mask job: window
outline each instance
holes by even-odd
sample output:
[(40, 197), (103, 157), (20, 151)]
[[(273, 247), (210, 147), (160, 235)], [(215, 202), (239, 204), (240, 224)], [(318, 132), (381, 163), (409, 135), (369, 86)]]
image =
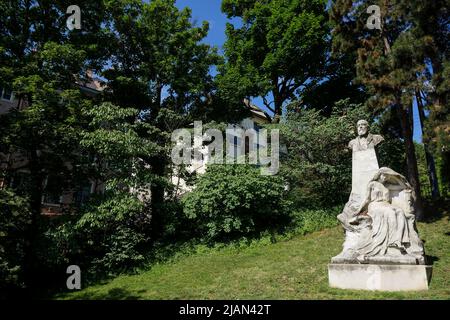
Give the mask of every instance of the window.
[(84, 184), (79, 190), (75, 192), (74, 197), (74, 202), (76, 207), (79, 207), (86, 203), (89, 199), (91, 195), (92, 183), (88, 182), (89, 183)]
[(13, 98), (13, 94), (12, 90), (11, 90), (7, 88), (0, 87), (0, 95), (1, 99), (9, 101), (12, 101), (14, 97)]
[(60, 205), (61, 204), (62, 196), (62, 183), (61, 179), (56, 176), (49, 176), (46, 181), (43, 198), (42, 202), (46, 204), (56, 205)]
[(18, 171), (13, 174), (11, 178), (11, 183), (10, 185), (12, 189), (14, 189), (17, 194), (23, 196), (31, 189), (31, 183), (29, 173), (24, 171)]

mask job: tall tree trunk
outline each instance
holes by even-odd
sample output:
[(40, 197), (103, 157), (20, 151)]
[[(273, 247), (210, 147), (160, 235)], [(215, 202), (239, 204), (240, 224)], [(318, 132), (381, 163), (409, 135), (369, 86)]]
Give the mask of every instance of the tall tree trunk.
[[(408, 179), (416, 195), (416, 216), (417, 220), (423, 220), (424, 216), (423, 203), (421, 195), (421, 191), (418, 170), (417, 160), (413, 138), (412, 116), (413, 108), (410, 104), (406, 110), (402, 104), (400, 96), (396, 97), (396, 104), (398, 108), (403, 138), (404, 139), (407, 162), (407, 167)], [(391, 55), (391, 46), (382, 29), (382, 35), (385, 47), (385, 55)]]
[(274, 116), (272, 122), (277, 124), (280, 123), (282, 115), (282, 105), (283, 103), (280, 95), (278, 92), (274, 92)]
[[(165, 189), (162, 181), (153, 181), (151, 185), (151, 235), (154, 239), (160, 237), (163, 230), (164, 218), (162, 215), (163, 211), (164, 197), (165, 193)], [(166, 162), (164, 156), (160, 157), (154, 157), (149, 161), (152, 168), (152, 173), (161, 179), (165, 176)]]
[(275, 111), (276, 111), (274, 115), (274, 117), (272, 121), (272, 123), (278, 124), (279, 123), (280, 123), (282, 115), (282, 111), (281, 106), (280, 108), (276, 108)]
[(442, 162), (440, 177), (441, 177), (441, 181), (444, 191), (444, 196), (446, 197), (450, 196), (450, 151), (446, 151), (448, 152), (443, 152), (441, 156)]
[[(436, 171), (435, 163), (433, 155), (429, 151), (429, 147), (426, 139), (423, 139), (425, 153), (427, 165), (427, 172), (429, 177), (431, 189), (432, 197), (435, 200), (440, 197), (439, 185), (437, 176)], [(424, 136), (424, 124), (426, 117), (425, 118), (424, 106), (423, 101), (421, 97), (420, 92), (416, 91), (416, 98), (417, 102), (420, 121), (422, 133), (422, 136)]]
[(29, 163), (31, 185), (32, 189), (30, 195), (30, 199), (31, 221), (27, 231), (26, 242), (24, 253), (25, 255), (24, 260), (24, 274), (26, 287), (28, 292), (31, 293), (33, 289), (35, 289), (36, 280), (38, 277), (36, 267), (35, 243), (37, 243), (38, 235), (38, 220), (40, 216), (43, 191), (43, 176), (39, 165), (38, 154), (38, 150), (32, 150), (30, 154)]
[(417, 161), (414, 144), (413, 137), (413, 133), (412, 126), (410, 120), (410, 113), (412, 113), (412, 104), (406, 110), (400, 102), (400, 99), (397, 99), (397, 105), (399, 109), (399, 114), (402, 132), (404, 141), (407, 160), (407, 169), (408, 179), (410, 183), (413, 188), (416, 195), (416, 216), (417, 220), (423, 220), (424, 217), (423, 206), (418, 170)]
[[(163, 228), (163, 219), (162, 212), (165, 192), (165, 188), (162, 182), (157, 180), (152, 182), (150, 190), (151, 190), (151, 235), (154, 239), (160, 236)], [(157, 79), (156, 88), (156, 100), (151, 116), (151, 122), (164, 132), (165, 128), (163, 123), (158, 123), (157, 118), (162, 107), (162, 94), (163, 86)], [(165, 155), (152, 157), (148, 161), (152, 169), (152, 173), (160, 179), (164, 179), (167, 163)], [(165, 143), (164, 141), (160, 141), (161, 145)]]

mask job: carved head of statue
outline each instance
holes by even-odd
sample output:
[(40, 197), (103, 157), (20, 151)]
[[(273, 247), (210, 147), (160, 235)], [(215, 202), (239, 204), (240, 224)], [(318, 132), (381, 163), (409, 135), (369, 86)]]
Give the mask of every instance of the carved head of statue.
[(378, 182), (375, 181), (370, 184), (371, 194), (370, 192), (371, 201), (374, 202), (378, 201), (389, 202), (391, 201), (389, 190), (382, 183)]
[(368, 134), (369, 130), (369, 125), (367, 121), (365, 120), (359, 120), (357, 124), (357, 131), (359, 136), (366, 136)]
[(387, 182), (388, 179), (385, 174), (381, 173), (379, 176), (378, 181), (382, 183), (383, 185), (386, 181)]

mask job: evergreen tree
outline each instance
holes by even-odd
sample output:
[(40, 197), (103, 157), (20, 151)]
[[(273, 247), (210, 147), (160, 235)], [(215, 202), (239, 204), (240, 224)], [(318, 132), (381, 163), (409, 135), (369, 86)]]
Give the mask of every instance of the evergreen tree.
[[(422, 125), (429, 179), (432, 187), (432, 194), (435, 199), (440, 195), (434, 157), (450, 158), (450, 111), (449, 102), (450, 86), (448, 79), (450, 65), (448, 60), (450, 48), (449, 43), (449, 2), (444, 0), (435, 1), (400, 1), (403, 19), (411, 22), (411, 32), (416, 39), (424, 39), (421, 43), (427, 68), (425, 72), (421, 75), (426, 84), (416, 92), (416, 96)], [(425, 109), (429, 114), (428, 118), (425, 114)], [(442, 177), (448, 181), (450, 177)]]
[[(426, 52), (428, 37), (424, 34), (418, 33), (415, 27), (417, 23), (405, 14), (405, 1), (363, 1), (355, 2), (347, 0), (338, 0), (333, 3), (331, 16), (334, 23), (333, 36), (334, 51), (347, 52), (357, 50), (358, 56), (356, 61), (357, 67), (357, 79), (366, 86), (372, 96), (367, 103), (376, 113), (382, 113), (389, 109), (394, 109), (398, 117), (407, 157), (407, 175), (418, 197), (418, 217), (423, 219), (420, 197), (420, 186), (418, 175), (417, 162), (413, 140), (413, 102), (417, 90), (424, 89), (426, 82), (423, 76), (427, 74)], [(367, 22), (369, 15), (366, 11), (370, 5), (378, 5), (381, 13), (380, 29), (368, 29)]]

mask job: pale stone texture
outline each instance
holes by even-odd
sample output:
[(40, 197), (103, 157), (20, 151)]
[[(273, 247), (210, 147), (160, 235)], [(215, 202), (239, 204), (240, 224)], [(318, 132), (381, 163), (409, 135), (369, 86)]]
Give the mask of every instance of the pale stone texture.
[(417, 265), (388, 265), (366, 264), (331, 264), (328, 266), (329, 280), (329, 285), (334, 288), (360, 290), (379, 291), (415, 291), (428, 290), (428, 286), (432, 270), (431, 266)]
[(364, 196), (366, 192), (366, 187), (368, 183), (373, 177), (377, 172), (379, 168), (377, 157), (374, 149), (361, 150), (353, 152), (352, 161), (352, 193), (357, 195)]
[(414, 206), (416, 198), (413, 189), (405, 177), (389, 168), (379, 168), (374, 146), (383, 141), (382, 136), (372, 135), (368, 132), (368, 122), (360, 120), (357, 126), (359, 136), (348, 144), (353, 151), (352, 176), (352, 192), (348, 201), (338, 218), (345, 230), (345, 239), (342, 252), (337, 256), (332, 258), (329, 268), (330, 285), (339, 288), (394, 291), (399, 290), (426, 290), (428, 287), (426, 279), (426, 271), (431, 269), (425, 265), (425, 257), (423, 244), (419, 237), (415, 223), (415, 210)]

